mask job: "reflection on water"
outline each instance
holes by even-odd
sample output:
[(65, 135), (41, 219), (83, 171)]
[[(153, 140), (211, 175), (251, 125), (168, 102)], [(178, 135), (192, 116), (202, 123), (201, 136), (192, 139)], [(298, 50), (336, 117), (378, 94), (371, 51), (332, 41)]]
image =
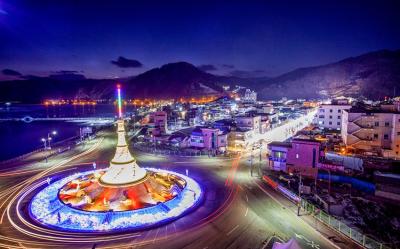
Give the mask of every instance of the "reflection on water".
[[(114, 117), (116, 113), (115, 106), (110, 104), (84, 105), (19, 105), (13, 104), (9, 106), (5, 105), (0, 105), (0, 118), (20, 118), (26, 116), (30, 116), (38, 118), (44, 118), (48, 117), (52, 118), (57, 117)], [(125, 111), (129, 113), (134, 111), (134, 106), (127, 106)]]

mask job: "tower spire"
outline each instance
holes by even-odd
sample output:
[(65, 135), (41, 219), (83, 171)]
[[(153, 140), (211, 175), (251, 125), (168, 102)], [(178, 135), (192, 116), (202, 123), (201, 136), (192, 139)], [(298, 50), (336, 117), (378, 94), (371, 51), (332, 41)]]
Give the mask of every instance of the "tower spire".
[(135, 184), (141, 181), (147, 177), (147, 173), (145, 169), (139, 167), (136, 162), (135, 158), (130, 153), (128, 145), (126, 141), (126, 137), (124, 125), (124, 120), (122, 119), (121, 102), (121, 90), (118, 84), (118, 113), (119, 118), (117, 121), (117, 133), (118, 137), (115, 155), (114, 156), (110, 163), (110, 166), (104, 175), (100, 179), (100, 183), (104, 185), (115, 186), (128, 185)]

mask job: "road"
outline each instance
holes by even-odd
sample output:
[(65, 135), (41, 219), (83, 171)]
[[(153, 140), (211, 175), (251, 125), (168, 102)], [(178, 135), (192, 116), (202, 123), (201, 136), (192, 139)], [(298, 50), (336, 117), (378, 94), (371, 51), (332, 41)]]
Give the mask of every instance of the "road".
[(48, 163), (37, 165), (26, 165), (11, 172), (7, 171), (0, 171), (0, 248), (7, 248), (161, 248), (165, 249), (188, 248), (210, 249), (215, 248), (249, 248), (253, 249), (262, 248), (272, 237), (287, 240), (292, 237), (297, 237), (304, 248), (339, 248), (321, 234), (328, 236), (336, 236), (338, 240), (344, 242), (339, 244), (340, 248), (355, 248), (353, 244), (319, 224), (318, 231), (311, 226), (315, 225), (306, 217), (299, 218), (295, 213), (295, 206), (284, 198), (260, 182), (259, 178), (250, 176), (248, 157), (236, 158), (191, 158), (156, 156), (149, 154), (137, 152), (133, 152), (140, 166), (170, 169), (182, 173), (188, 170), (189, 175), (205, 187), (206, 197), (205, 203), (194, 212), (178, 220), (166, 225), (143, 231), (105, 235), (93, 235), (77, 234), (73, 235), (54, 233), (47, 234), (20, 222), (14, 208), (16, 196), (24, 187), (32, 184), (39, 179), (45, 179), (49, 175), (56, 173), (61, 174), (68, 174), (91, 167), (92, 162), (96, 161), (99, 165), (107, 163), (113, 156), (116, 140), (113, 132), (105, 132), (100, 136), (87, 144), (51, 158)]

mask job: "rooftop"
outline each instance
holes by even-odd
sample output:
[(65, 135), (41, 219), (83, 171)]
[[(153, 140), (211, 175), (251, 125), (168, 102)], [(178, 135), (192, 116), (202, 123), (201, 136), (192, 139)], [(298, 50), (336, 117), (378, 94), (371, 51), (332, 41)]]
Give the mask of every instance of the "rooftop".
[(350, 110), (346, 110), (350, 113), (365, 113), (369, 114), (376, 113), (389, 113), (400, 114), (399, 110), (397, 110), (395, 105), (392, 106), (393, 109), (389, 108), (386, 104), (385, 108), (382, 108), (382, 106), (371, 106), (362, 104), (358, 104), (348, 109)]
[(282, 142), (274, 141), (270, 143), (269, 142), (268, 146), (285, 147), (291, 148), (291, 143), (289, 142)]

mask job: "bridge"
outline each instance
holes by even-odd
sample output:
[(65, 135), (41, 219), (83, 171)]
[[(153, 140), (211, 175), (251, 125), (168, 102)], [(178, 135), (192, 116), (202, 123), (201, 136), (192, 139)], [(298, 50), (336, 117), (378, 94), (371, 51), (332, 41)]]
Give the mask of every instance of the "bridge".
[(0, 121), (21, 121), (26, 123), (30, 123), (34, 121), (77, 121), (81, 122), (100, 123), (107, 123), (115, 121), (115, 118), (111, 117), (52, 117), (40, 118), (36, 118), (29, 116), (25, 116), (21, 118), (4, 118), (0, 119)]

